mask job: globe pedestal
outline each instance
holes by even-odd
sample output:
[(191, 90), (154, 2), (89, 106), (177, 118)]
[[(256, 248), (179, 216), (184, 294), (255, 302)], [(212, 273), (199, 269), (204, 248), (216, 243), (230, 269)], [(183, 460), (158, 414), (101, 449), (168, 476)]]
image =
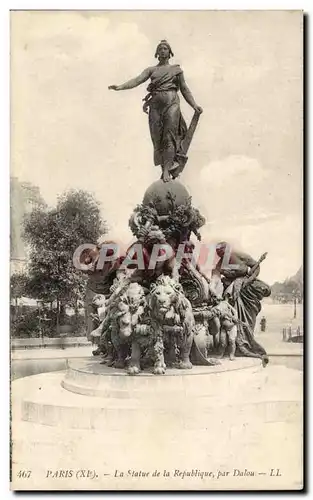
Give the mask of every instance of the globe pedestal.
[(143, 200), (143, 205), (147, 205), (152, 202), (154, 202), (159, 215), (167, 215), (169, 212), (169, 201), (168, 197), (170, 196), (175, 199), (175, 203), (179, 206), (187, 202), (190, 196), (188, 191), (183, 184), (176, 180), (172, 180), (168, 182), (164, 183), (161, 179), (152, 183), (147, 189), (144, 195)]
[[(272, 478), (272, 489), (281, 488), (293, 481), (300, 486), (299, 472), (301, 463), (301, 373), (278, 366), (262, 368), (260, 361), (252, 358), (237, 358), (233, 363), (225, 359), (219, 367), (195, 367), (191, 370), (168, 370), (163, 377), (144, 372), (135, 377), (100, 364), (94, 357), (81, 361), (70, 361), (66, 372), (47, 373), (24, 378), (13, 382), (13, 436), (14, 456), (19, 458), (12, 471), (15, 489), (28, 489), (26, 479), (16, 477), (21, 469), (33, 470), (32, 489), (61, 489), (142, 489), (193, 489), (197, 490), (216, 489), (260, 489), (260, 475), (239, 475), (246, 470), (270, 474), (270, 468), (279, 468), (284, 474)], [(90, 471), (79, 477), (80, 470)], [(290, 461), (290, 452), (294, 457), (294, 461)]]

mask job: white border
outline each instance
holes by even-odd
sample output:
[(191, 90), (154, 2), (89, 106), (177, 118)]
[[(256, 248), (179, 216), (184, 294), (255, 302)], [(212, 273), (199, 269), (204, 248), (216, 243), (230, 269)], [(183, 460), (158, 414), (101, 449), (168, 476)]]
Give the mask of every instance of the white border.
[(152, 0), (148, 1), (142, 0), (107, 0), (104, 2), (100, 0), (92, 0), (88, 2), (84, 0), (57, 0), (53, 1), (43, 0), (13, 0), (10, 2), (4, 2), (9, 9), (58, 10), (301, 10), (310, 11), (310, 0), (297, 1), (293, 0), (286, 1), (274, 0), (268, 0), (260, 1), (256, 0), (252, 3), (248, 1), (214, 0), (194, 0), (190, 2), (182, 0), (178, 1), (172, 0)]
[(0, 79), (1, 89), (0, 95), (1, 97), (0, 105), (1, 113), (1, 131), (0, 135), (1, 139), (0, 151), (1, 155), (0, 174), (0, 187), (1, 191), (0, 196), (1, 209), (0, 224), (1, 244), (0, 255), (1, 269), (0, 273), (1, 299), (1, 355), (0, 368), (1, 372), (0, 376), (1, 386), (1, 430), (2, 434), (0, 438), (1, 446), (0, 488), (1, 494), (1, 498), (7, 498), (9, 463), (9, 377), (9, 267), (9, 98), (9, 22), (9, 13), (1, 4), (0, 33), (1, 75)]
[[(1, 89), (0, 95), (1, 143), (0, 151), (2, 159), (0, 168), (1, 210), (0, 222), (1, 226), (0, 232), (2, 239), (0, 247), (1, 277), (0, 281), (1, 291), (1, 347), (0, 352), (2, 357), (0, 365), (1, 373), (1, 427), (2, 435), (0, 439), (1, 466), (0, 471), (0, 484), (1, 500), (11, 497), (12, 493), (8, 492), (8, 482), (9, 450), (8, 446), (9, 384), (9, 336), (8, 332), (9, 274), (8, 264), (9, 260), (9, 10), (57, 10), (166, 10), (302, 10), (308, 14), (312, 14), (312, 0), (292, 1), (265, 0), (252, 2), (247, 1), (203, 0), (184, 1), (156, 0), (148, 2), (143, 0), (108, 0), (104, 2), (100, 0), (85, 1), (57, 0), (52, 1), (36, 0), (25, 1), (21, 0), (10, 1), (2, 0), (0, 6), (0, 25)], [(312, 176), (308, 174), (313, 167), (308, 163), (307, 168), (307, 182), (309, 182), (309, 191), (312, 192)], [(312, 65), (312, 41), (308, 40), (307, 53)], [(308, 209), (307, 218), (312, 220), (312, 204), (308, 195)], [(308, 129), (307, 134), (307, 147), (313, 142), (312, 133)], [(307, 311), (313, 310), (311, 297), (307, 297)], [(307, 270), (306, 280), (311, 283), (311, 269)], [(312, 108), (312, 104), (306, 110), (308, 122)], [(311, 241), (312, 230), (308, 239), (309, 248), (312, 248)], [(307, 355), (308, 361), (313, 359), (310, 351)], [(308, 463), (308, 477), (312, 469)], [(310, 79), (309, 68), (307, 68), (308, 82)], [(83, 495), (91, 498), (92, 493)], [(312, 227), (310, 222), (308, 226), (308, 230)], [(311, 334), (309, 330), (307, 325), (307, 334)], [(308, 448), (311, 449), (311, 440)], [(275, 495), (269, 492), (270, 497)], [(35, 497), (30, 494), (28, 498)], [(64, 493), (58, 496), (63, 497)]]

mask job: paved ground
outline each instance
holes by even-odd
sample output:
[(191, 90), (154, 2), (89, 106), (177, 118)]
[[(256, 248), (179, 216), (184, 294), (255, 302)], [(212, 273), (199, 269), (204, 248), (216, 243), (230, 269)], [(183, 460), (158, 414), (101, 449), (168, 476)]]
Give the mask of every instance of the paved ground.
[[(100, 397), (67, 392), (61, 385), (63, 373), (52, 373), (21, 379), (13, 383), (14, 395), (12, 406), (13, 424), (13, 462), (12, 475), (14, 487), (20, 489), (58, 490), (95, 489), (101, 490), (138, 489), (214, 490), (221, 489), (300, 489), (302, 485), (302, 420), (302, 377), (300, 372), (281, 366), (270, 366), (263, 370), (260, 365), (258, 369), (235, 370), (231, 373), (209, 375), (208, 383), (191, 381), (190, 373), (183, 377), (113, 377), (106, 386), (107, 394)], [(210, 477), (177, 477), (177, 471), (210, 471)], [(132, 391), (129, 398), (124, 397), (125, 385), (139, 387), (139, 391)], [(21, 470), (31, 470), (31, 477), (27, 479), (18, 475)], [(91, 477), (79, 474), (82, 469), (91, 471)], [(54, 474), (60, 470), (74, 471), (67, 475)], [(145, 476), (133, 475), (132, 471), (145, 471)], [(271, 467), (280, 470), (278, 475), (272, 475)], [(77, 383), (81, 384), (87, 372), (83, 372)], [(156, 480), (153, 471), (161, 471)], [(247, 477), (245, 470), (253, 471)]]
[(91, 356), (92, 347), (72, 347), (74, 348), (60, 349), (41, 349), (17, 350), (12, 352), (11, 369), (11, 376), (12, 380), (36, 374), (56, 371), (65, 370), (67, 366), (67, 359), (84, 358)]
[(89, 357), (93, 349), (91, 345), (90, 346), (76, 347), (68, 347), (64, 349), (56, 348), (47, 348), (13, 350), (12, 354), (12, 360), (40, 359), (52, 359)]

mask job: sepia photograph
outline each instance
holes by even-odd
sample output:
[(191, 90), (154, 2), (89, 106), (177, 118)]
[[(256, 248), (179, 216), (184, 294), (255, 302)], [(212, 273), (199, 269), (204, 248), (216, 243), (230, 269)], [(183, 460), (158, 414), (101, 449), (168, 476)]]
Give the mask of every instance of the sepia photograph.
[(303, 383), (304, 308), (303, 231), (303, 67), (304, 13), (299, 10), (154, 10), (11, 10), (10, 17), (10, 487), (14, 491), (300, 491), (304, 488)]

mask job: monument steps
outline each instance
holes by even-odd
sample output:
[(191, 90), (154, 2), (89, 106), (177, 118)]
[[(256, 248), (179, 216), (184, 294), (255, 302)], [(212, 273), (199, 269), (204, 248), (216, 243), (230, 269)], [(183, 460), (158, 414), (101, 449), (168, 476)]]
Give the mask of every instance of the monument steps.
[[(138, 420), (138, 412), (142, 415), (142, 426), (148, 428), (157, 425), (171, 426), (171, 419), (183, 429), (206, 429), (209, 422), (221, 420), (221, 413), (229, 419), (242, 422), (254, 419), (266, 421), (273, 421), (288, 418), (292, 420), (299, 410), (299, 402), (301, 398), (291, 383), (288, 398), (284, 400), (280, 394), (279, 385), (284, 367), (277, 366), (264, 369), (260, 366), (259, 360), (240, 358), (231, 364), (244, 362), (244, 368), (225, 371), (222, 367), (219, 373), (206, 373), (215, 367), (195, 367), (191, 370), (174, 370), (163, 377), (144, 373), (133, 378), (122, 371), (117, 377), (114, 370), (103, 366), (102, 375), (90, 373), (90, 360), (85, 362), (86, 372), (83, 362), (73, 361), (66, 372), (57, 372), (31, 376), (15, 381), (13, 405), (15, 416), (19, 415), (22, 420), (49, 426), (59, 426), (61, 421), (63, 427), (84, 429), (107, 428), (112, 430), (125, 429), (133, 430)], [(294, 376), (297, 380), (302, 375), (295, 371)], [(85, 385), (79, 385), (82, 379)]]
[[(111, 370), (95, 361), (96, 370), (107, 374), (97, 375), (101, 383), (107, 384), (105, 397), (78, 394), (65, 389), (61, 384), (75, 369), (75, 363), (70, 365), (67, 372), (56, 372), (30, 376), (13, 382), (14, 387), (12, 401), (12, 435), (14, 454), (19, 459), (12, 464), (12, 472), (15, 478), (19, 470), (32, 468), (37, 471), (38, 482), (36, 487), (45, 489), (47, 471), (62, 469), (90, 468), (90, 457), (93, 456), (92, 467), (97, 471), (98, 477), (92, 484), (97, 489), (118, 489), (119, 479), (115, 475), (116, 470), (172, 470), (172, 457), (175, 456), (175, 469), (190, 469), (190, 457), (194, 457), (191, 466), (197, 468), (199, 464), (207, 464), (208, 470), (223, 468), (223, 464), (229, 464), (229, 456), (234, 457), (234, 467), (244, 470), (247, 464), (252, 468), (267, 457), (282, 467), (290, 479), (294, 474), (286, 457), (295, 452), (296, 460), (301, 454), (301, 449), (295, 449), (296, 443), (301, 443), (302, 395), (299, 390), (302, 373), (282, 366), (269, 366), (263, 370), (258, 360), (244, 360), (240, 358), (230, 365), (238, 368), (214, 373), (204, 373), (212, 367), (197, 367), (173, 376), (170, 369), (164, 377), (143, 373), (136, 377), (130, 377), (124, 372), (110, 376)], [(55, 489), (72, 488), (73, 479), (55, 479)], [(125, 477), (124, 487), (144, 489), (144, 483)], [(94, 377), (85, 373), (80, 361), (76, 367), (85, 379), (84, 389), (88, 388), (87, 380), (94, 384)], [(183, 488), (183, 482), (179, 480), (169, 483), (164, 479), (163, 487)], [(204, 487), (218, 490), (220, 482), (208, 479)], [(249, 485), (253, 488), (253, 479), (245, 478), (242, 483), (245, 488)], [(285, 475), (272, 483), (283, 488)], [(251, 363), (249, 367), (239, 369), (241, 361)], [(79, 484), (82, 490), (91, 484), (88, 480)], [(195, 393), (185, 392), (184, 387), (194, 387)], [(86, 360), (85, 371), (91, 370), (90, 360)], [(236, 485), (240, 488), (241, 480), (236, 477)], [(161, 394), (163, 387), (168, 389), (172, 385), (171, 389)], [(79, 374), (73, 385), (81, 381)], [(225, 368), (229, 360), (222, 361)], [(175, 385), (178, 392), (173, 396)], [(20, 486), (28, 489), (25, 482)], [(286, 389), (286, 376), (289, 384)], [(129, 397), (124, 396), (128, 389)]]

